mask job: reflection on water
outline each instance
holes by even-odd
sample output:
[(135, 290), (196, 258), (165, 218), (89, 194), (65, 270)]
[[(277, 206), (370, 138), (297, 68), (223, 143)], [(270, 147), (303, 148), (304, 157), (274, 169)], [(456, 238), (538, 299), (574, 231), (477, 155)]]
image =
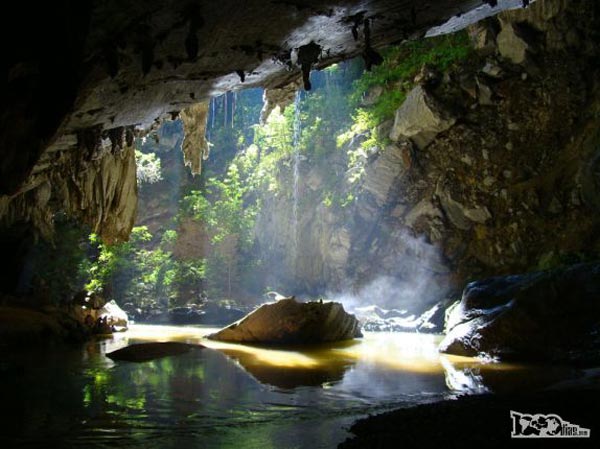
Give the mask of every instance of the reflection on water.
[[(135, 326), (125, 334), (77, 347), (2, 353), (0, 365), (0, 393), (4, 409), (9, 411), (0, 425), (0, 447), (65, 446), (170, 448), (194, 447), (303, 448), (334, 447), (346, 437), (345, 428), (356, 418), (367, 414), (439, 399), (456, 394), (538, 388), (578, 374), (566, 368), (532, 367), (492, 363), (457, 357), (441, 356), (437, 353), (438, 336), (411, 334), (367, 333), (364, 339), (338, 344), (276, 349), (220, 343), (201, 339), (214, 329), (188, 327)], [(142, 341), (180, 341), (207, 345), (204, 350), (142, 363), (113, 362), (103, 354)]]

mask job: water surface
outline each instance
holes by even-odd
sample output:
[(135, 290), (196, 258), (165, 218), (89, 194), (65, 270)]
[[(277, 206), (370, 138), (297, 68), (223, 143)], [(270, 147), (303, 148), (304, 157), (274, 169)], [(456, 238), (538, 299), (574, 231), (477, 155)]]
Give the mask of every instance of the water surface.
[[(80, 346), (14, 350), (3, 349), (0, 364), (0, 392), (5, 416), (0, 425), (0, 447), (102, 447), (185, 448), (333, 448), (348, 436), (346, 430), (354, 420), (365, 415), (460, 395), (494, 391), (532, 390), (579, 374), (570, 368), (500, 364), (474, 359), (443, 356), (436, 351), (440, 336), (396, 333), (367, 333), (363, 339), (335, 344), (278, 349), (211, 342), (202, 337), (215, 330), (211, 328), (134, 325), (128, 332)], [(104, 354), (130, 344), (145, 341), (176, 341), (205, 344), (206, 349), (143, 363), (113, 362)]]

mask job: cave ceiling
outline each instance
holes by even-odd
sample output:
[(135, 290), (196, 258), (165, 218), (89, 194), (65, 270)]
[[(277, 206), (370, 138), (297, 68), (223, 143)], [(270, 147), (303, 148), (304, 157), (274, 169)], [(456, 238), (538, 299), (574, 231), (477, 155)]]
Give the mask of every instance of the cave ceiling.
[(0, 193), (13, 194), (18, 191), (44, 152), (54, 152), (85, 147), (87, 141), (112, 132), (128, 137), (121, 127), (147, 128), (155, 122), (208, 97), (247, 87), (277, 87), (298, 79), (302, 68), (322, 68), (337, 61), (361, 55), (376, 64), (378, 48), (434, 32), (454, 29), (503, 9), (521, 6), (522, 0), (489, 1), (463, 0), (422, 1), (418, 0), (301, 0), (222, 0), (218, 1), (106, 0), (91, 2), (56, 1), (33, 7), (23, 1), (11, 18), (12, 27), (20, 29), (19, 35), (5, 29), (8, 44), (6, 74), (2, 92), (4, 108), (1, 121), (0, 142), (3, 154), (0, 170)]
[[(381, 48), (418, 38), (455, 31), (502, 10), (522, 7), (530, 1), (518, 0), (328, 0), (222, 0), (218, 1), (112, 0), (81, 1), (60, 0), (32, 5), (26, 1), (11, 5), (10, 20), (0, 30), (4, 47), (0, 93), (2, 108), (0, 119), (0, 225), (29, 222), (44, 235), (51, 235), (54, 213), (62, 212), (85, 223), (110, 242), (126, 239), (135, 220), (137, 197), (133, 140), (186, 111), (187, 123), (202, 126), (202, 116), (192, 117), (188, 112), (195, 106), (223, 93), (253, 87), (265, 87), (266, 111), (300, 86), (310, 90), (310, 71), (361, 55), (367, 68), (381, 62)], [(193, 173), (200, 172), (202, 144), (187, 140), (184, 156)], [(185, 129), (187, 133), (203, 134), (202, 130)]]

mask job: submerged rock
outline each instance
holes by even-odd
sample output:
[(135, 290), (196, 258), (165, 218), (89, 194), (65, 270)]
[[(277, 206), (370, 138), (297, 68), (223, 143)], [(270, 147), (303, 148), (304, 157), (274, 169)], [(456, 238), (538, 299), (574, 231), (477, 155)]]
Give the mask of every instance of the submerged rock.
[(545, 360), (556, 362), (597, 363), (600, 359), (600, 263), (588, 263), (548, 271), (512, 276), (495, 277), (469, 284), (464, 290), (461, 302), (449, 314), (446, 325), (448, 332), (440, 347), (441, 352), (470, 356), (474, 356), (483, 353), (504, 359)]
[(114, 360), (136, 362), (143, 362), (165, 357), (183, 354), (195, 349), (203, 349), (205, 346), (176, 342), (157, 342), (153, 343), (134, 344), (126, 347), (106, 354), (106, 356)]
[(354, 315), (348, 314), (340, 303), (332, 302), (315, 302), (299, 303), (292, 297), (269, 304), (265, 304), (239, 321), (207, 337), (214, 340), (235, 342), (281, 344), (302, 344), (339, 341), (362, 337), (358, 321)]

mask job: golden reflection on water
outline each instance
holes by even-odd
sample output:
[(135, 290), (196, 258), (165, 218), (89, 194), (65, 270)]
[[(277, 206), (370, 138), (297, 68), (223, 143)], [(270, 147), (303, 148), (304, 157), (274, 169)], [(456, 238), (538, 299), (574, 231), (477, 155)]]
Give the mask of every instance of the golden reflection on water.
[[(438, 346), (441, 336), (406, 333), (374, 333), (366, 332), (364, 338), (347, 341), (308, 346), (272, 347), (228, 343), (209, 340), (205, 336), (218, 330), (217, 328), (140, 325), (133, 325), (125, 335), (128, 340), (143, 341), (177, 341), (191, 343), (197, 343), (243, 360), (243, 364), (265, 364), (278, 367), (291, 368), (317, 369), (340, 362), (344, 364), (360, 360), (366, 362), (404, 371), (419, 373), (442, 373), (443, 368), (439, 360)], [(116, 344), (120, 347), (125, 345), (122, 341)]]
[[(55, 351), (32, 348), (33, 352), (16, 351), (7, 353), (0, 365), (0, 396), (6, 409), (12, 411), (0, 426), (0, 447), (42, 447), (46, 441), (62, 442), (61, 447), (144, 447), (148, 449), (162, 449), (166, 447), (213, 447), (223, 449), (243, 447), (262, 448), (299, 447), (336, 447), (347, 435), (344, 429), (357, 417), (465, 393), (531, 391), (574, 376), (567, 368), (496, 363), (470, 358), (440, 355), (437, 350), (441, 336), (397, 333), (366, 333), (364, 338), (345, 342), (301, 347), (273, 348), (215, 342), (203, 338), (215, 328), (133, 325), (128, 332)], [(206, 349), (140, 363), (114, 362), (104, 354), (131, 344), (146, 341), (176, 341), (206, 345)], [(4, 435), (9, 436), (8, 445), (1, 442)]]
[(260, 382), (284, 388), (291, 388), (304, 385), (318, 385), (342, 380), (346, 372), (358, 364), (404, 375), (442, 376), (449, 390), (464, 392), (484, 392), (490, 389), (501, 390), (549, 384), (572, 374), (560, 367), (545, 369), (517, 364), (492, 363), (488, 360), (439, 354), (437, 349), (442, 336), (411, 333), (378, 333), (366, 332), (363, 338), (349, 341), (307, 346), (285, 347), (268, 347), (227, 343), (208, 340), (205, 336), (216, 331), (216, 328), (142, 325), (133, 325), (129, 331), (111, 342), (106, 351), (114, 350), (131, 343), (146, 341), (176, 341), (200, 344), (223, 353), (233, 359)]

